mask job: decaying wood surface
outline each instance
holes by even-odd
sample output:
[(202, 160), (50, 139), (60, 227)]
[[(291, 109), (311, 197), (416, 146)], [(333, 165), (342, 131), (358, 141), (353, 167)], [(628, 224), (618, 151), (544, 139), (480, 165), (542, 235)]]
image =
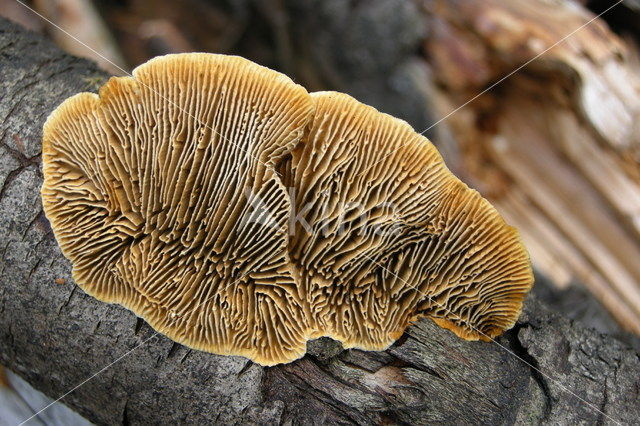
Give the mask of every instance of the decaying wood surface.
[(594, 15), (572, 2), (474, 0), (431, 1), (425, 11), (432, 28), (425, 46), (437, 85), (437, 111), (444, 116), (540, 53), (544, 54), (448, 118), (447, 124), (460, 152), (458, 170), (496, 206), (509, 222), (520, 229), (536, 267), (561, 286), (576, 280), (584, 283), (628, 331), (640, 333), (640, 107), (640, 65), (635, 47), (617, 37), (599, 18), (573, 34), (564, 42), (552, 47), (557, 42), (591, 20)]
[[(114, 42), (109, 30), (101, 18), (93, 3), (81, 0), (34, 0), (31, 4), (33, 12), (24, 7), (22, 11), (32, 16), (42, 15), (41, 22), (45, 25), (49, 36), (61, 47), (66, 51), (77, 56), (91, 58), (103, 69), (114, 75), (123, 75), (125, 64), (118, 47)], [(62, 29), (56, 28), (51, 22)]]
[[(7, 386), (3, 386), (0, 382), (0, 426), (13, 426), (18, 425), (31, 416), (40, 408), (49, 404), (52, 400), (40, 392), (33, 389), (28, 383), (18, 376), (10, 371), (6, 371), (5, 377)], [(27, 423), (28, 424), (84, 426), (89, 426), (93, 423), (91, 423), (63, 404), (55, 404), (40, 414), (38, 414), (37, 418)]]
[(308, 356), (290, 364), (265, 369), (240, 357), (225, 357), (189, 350), (157, 334), (133, 314), (118, 306), (104, 304), (84, 294), (71, 280), (69, 263), (62, 257), (41, 209), (39, 190), (42, 180), (40, 169), (41, 127), (47, 115), (65, 98), (80, 91), (93, 90), (107, 77), (89, 62), (66, 55), (48, 41), (5, 20), (0, 22), (0, 195), (0, 362), (54, 399), (66, 394), (62, 401), (98, 424), (191, 422), (237, 424), (319, 423), (364, 424), (384, 423), (527, 424), (538, 422), (555, 424), (636, 422), (639, 416), (640, 359), (637, 353), (610, 337), (573, 325), (542, 308), (537, 301), (529, 299), (519, 324), (495, 343), (465, 342), (426, 319), (411, 327), (400, 340), (385, 352), (341, 351), (333, 342), (321, 340), (310, 343)]

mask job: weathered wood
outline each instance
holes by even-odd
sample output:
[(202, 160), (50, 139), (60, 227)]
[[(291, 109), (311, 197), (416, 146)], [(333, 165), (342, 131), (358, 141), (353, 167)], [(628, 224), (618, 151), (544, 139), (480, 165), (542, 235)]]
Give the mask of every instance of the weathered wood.
[[(41, 407), (48, 405), (52, 400), (40, 392), (36, 391), (26, 381), (10, 371), (6, 371), (7, 386), (0, 386), (0, 426), (13, 426), (18, 425), (31, 416)], [(59, 403), (53, 405), (46, 410), (40, 413), (37, 418), (27, 424), (37, 423), (48, 425), (92, 426), (91, 423), (65, 405)]]
[[(607, 27), (606, 23), (581, 6), (569, 1), (517, 0), (506, 2), (498, 0), (433, 0), (426, 12), (432, 31), (424, 44), (438, 89), (435, 104), (442, 117), (457, 109), (446, 121), (459, 148), (461, 166), (455, 168), (466, 172), (464, 178), (485, 195), (512, 224), (520, 229), (536, 266), (561, 286), (577, 280), (585, 284), (627, 330), (640, 334), (640, 216), (640, 128), (637, 121), (640, 110), (640, 65), (635, 44), (620, 38)], [(514, 74), (508, 75), (524, 64), (528, 64)], [(495, 85), (487, 94), (482, 91)]]
[(206, 423), (343, 423), (382, 423), (529, 424), (533, 422), (564, 424), (580, 422), (633, 423), (639, 418), (640, 360), (637, 354), (614, 339), (580, 327), (552, 314), (530, 299), (518, 325), (494, 343), (467, 342), (423, 319), (385, 352), (342, 351), (330, 341), (311, 342), (309, 355), (290, 364), (265, 369), (240, 357), (226, 357), (190, 350), (158, 335), (143, 322), (119, 306), (104, 304), (84, 294), (71, 280), (69, 264), (60, 253), (39, 203), (41, 126), (49, 112), (66, 97), (79, 91), (93, 90), (107, 76), (89, 62), (66, 55), (43, 38), (0, 19), (0, 333), (0, 362), (52, 398), (68, 395), (62, 401), (98, 424), (199, 422)]
[[(108, 28), (97, 11), (94, 3), (81, 0), (36, 0), (31, 4), (34, 10), (44, 18), (37, 17), (46, 25), (48, 35), (61, 47), (66, 51), (76, 56), (93, 59), (101, 68), (115, 75), (123, 75), (123, 69), (126, 65), (121, 53)], [(25, 12), (33, 16), (38, 16), (33, 12), (22, 5)], [(64, 30), (63, 32), (49, 23), (54, 21), (56, 25)], [(70, 37), (69, 33), (73, 34), (75, 38)], [(76, 39), (82, 40), (80, 44)]]

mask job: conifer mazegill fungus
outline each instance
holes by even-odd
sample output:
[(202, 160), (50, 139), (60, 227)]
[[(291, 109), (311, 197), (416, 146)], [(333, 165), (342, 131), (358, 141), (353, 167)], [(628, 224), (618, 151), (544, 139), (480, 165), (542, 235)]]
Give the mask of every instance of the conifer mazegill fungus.
[(508, 226), (488, 202), (449, 172), (435, 146), (404, 122), (337, 92), (309, 93), (286, 76), (239, 57), (198, 53), (158, 56), (134, 70), (132, 77), (112, 77), (97, 94), (81, 93), (66, 100), (49, 116), (43, 132), (43, 206), (63, 253), (72, 263), (74, 281), (86, 292), (100, 300), (125, 306), (166, 336), (189, 347), (218, 354), (241, 355), (263, 365), (286, 363), (305, 355), (308, 340), (326, 335), (342, 342), (345, 347), (381, 351), (400, 337), (409, 324), (424, 316), (467, 340), (490, 340), (515, 324), (533, 280), (529, 259), (516, 230)]

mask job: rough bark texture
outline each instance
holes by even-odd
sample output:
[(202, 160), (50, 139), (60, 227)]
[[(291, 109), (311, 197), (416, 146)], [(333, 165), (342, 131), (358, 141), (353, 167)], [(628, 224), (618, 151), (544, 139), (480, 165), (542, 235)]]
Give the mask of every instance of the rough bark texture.
[(554, 424), (636, 422), (639, 417), (640, 357), (615, 339), (580, 327), (552, 314), (531, 298), (518, 325), (495, 343), (464, 342), (425, 319), (413, 327), (386, 352), (341, 351), (332, 341), (311, 341), (307, 357), (290, 364), (265, 369), (240, 357), (225, 357), (189, 350), (157, 334), (133, 314), (118, 306), (104, 304), (84, 294), (70, 279), (70, 266), (60, 253), (39, 203), (41, 126), (51, 110), (65, 98), (79, 91), (94, 90), (106, 76), (89, 62), (66, 55), (49, 42), (6, 21), (0, 20), (0, 278), (0, 362), (55, 399), (82, 383), (62, 401), (98, 424), (198, 422), (211, 423), (386, 423), (527, 424), (539, 422)]

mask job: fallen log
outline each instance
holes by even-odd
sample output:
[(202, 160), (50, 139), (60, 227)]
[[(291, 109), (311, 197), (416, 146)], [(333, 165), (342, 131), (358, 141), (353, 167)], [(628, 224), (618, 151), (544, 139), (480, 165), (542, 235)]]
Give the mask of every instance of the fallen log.
[(0, 198), (0, 362), (43, 392), (62, 401), (96, 424), (163, 423), (183, 422), (259, 424), (302, 423), (448, 423), (465, 424), (488, 423), (632, 423), (639, 417), (640, 361), (638, 354), (615, 339), (581, 327), (555, 315), (530, 298), (516, 327), (494, 342), (465, 342), (425, 319), (410, 327), (404, 336), (384, 352), (345, 351), (328, 339), (309, 342), (309, 355), (290, 364), (264, 368), (241, 357), (226, 357), (190, 350), (158, 334), (125, 308), (100, 302), (83, 293), (71, 280), (69, 264), (60, 252), (40, 205), (40, 139), (43, 120), (63, 99), (79, 91), (95, 90), (108, 76), (90, 62), (67, 55), (40, 36), (0, 18)]

